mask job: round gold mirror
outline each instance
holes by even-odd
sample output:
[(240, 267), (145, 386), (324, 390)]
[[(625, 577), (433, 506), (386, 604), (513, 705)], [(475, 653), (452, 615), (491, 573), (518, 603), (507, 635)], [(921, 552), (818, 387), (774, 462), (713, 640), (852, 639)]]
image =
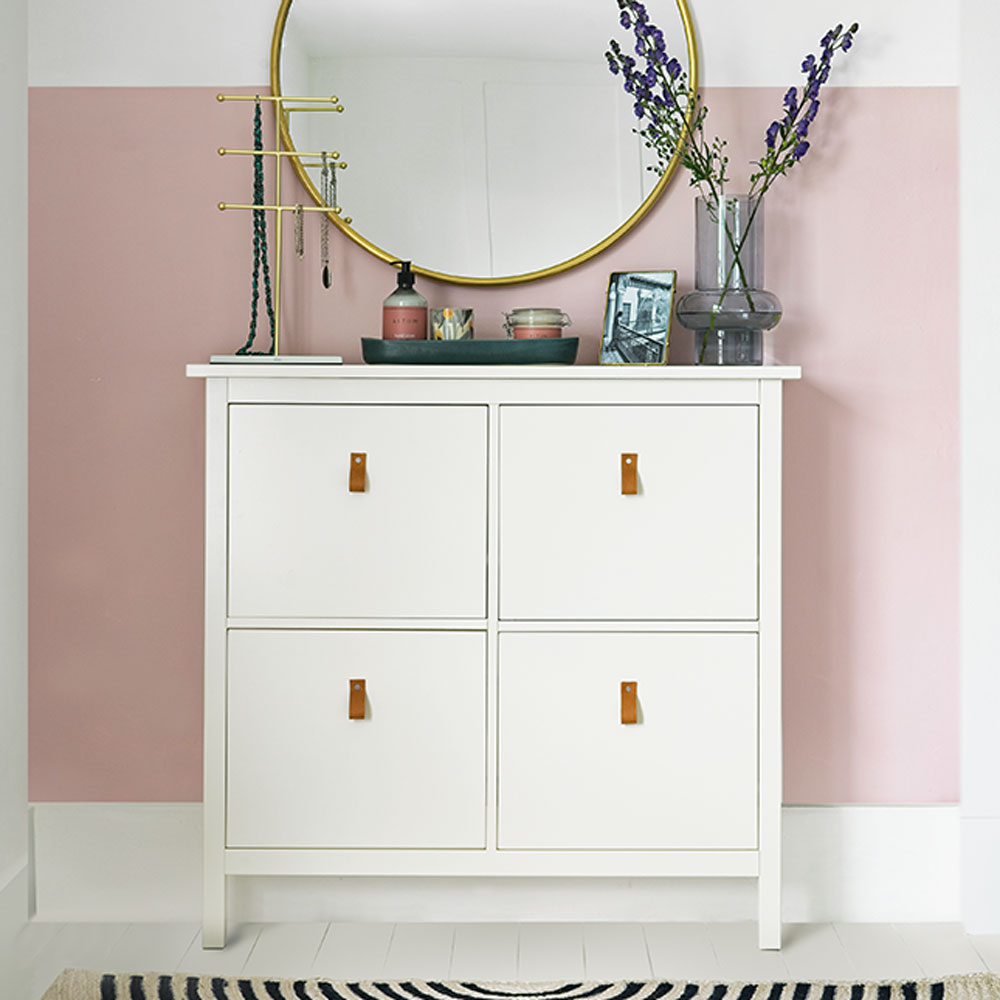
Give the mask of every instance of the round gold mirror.
[[(610, 38), (621, 37), (615, 0), (573, 0), (571, 18), (564, 5), (537, 4), (537, 0), (427, 0), (383, 0), (376, 23), (370, 7), (341, 0), (281, 0), (272, 40), (271, 85), (275, 96), (337, 96), (342, 113), (321, 113), (286, 102), (282, 125), (285, 147), (303, 153), (289, 158), (311, 197), (321, 206), (320, 158), (305, 153), (328, 152), (342, 215), (330, 217), (353, 240), (385, 261), (410, 260), (418, 274), (461, 284), (506, 284), (549, 276), (584, 262), (614, 243), (639, 222), (669, 183), (679, 163), (676, 155), (661, 177), (646, 168), (654, 162), (636, 133), (632, 103), (603, 57)], [(686, 55), (690, 83), (697, 88), (697, 48), (686, 0), (649, 0), (650, 18), (663, 30), (669, 51)]]

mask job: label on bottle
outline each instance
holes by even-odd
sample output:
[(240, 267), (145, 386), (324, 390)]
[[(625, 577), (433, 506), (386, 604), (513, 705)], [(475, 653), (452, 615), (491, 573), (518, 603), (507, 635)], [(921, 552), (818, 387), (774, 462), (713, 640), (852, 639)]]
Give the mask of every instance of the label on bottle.
[(383, 311), (383, 339), (390, 340), (420, 340), (427, 339), (427, 308), (418, 306), (384, 306)]

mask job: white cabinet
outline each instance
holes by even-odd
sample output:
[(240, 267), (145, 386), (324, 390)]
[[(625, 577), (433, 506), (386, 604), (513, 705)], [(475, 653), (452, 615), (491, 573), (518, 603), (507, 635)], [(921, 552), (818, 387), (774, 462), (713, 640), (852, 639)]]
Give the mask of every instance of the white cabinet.
[(189, 375), (206, 379), (205, 845), (204, 944), (216, 948), (226, 941), (226, 878), (233, 875), (747, 876), (758, 879), (761, 947), (780, 946), (781, 664), (781, 391), (797, 368), (373, 367), (264, 364), (191, 365)]

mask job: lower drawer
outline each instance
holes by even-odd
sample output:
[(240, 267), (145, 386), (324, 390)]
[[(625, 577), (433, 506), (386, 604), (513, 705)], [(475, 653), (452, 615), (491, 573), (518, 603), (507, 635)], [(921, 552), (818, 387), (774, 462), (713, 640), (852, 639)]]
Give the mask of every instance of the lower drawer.
[[(485, 640), (484, 633), (240, 630), (230, 632), (228, 653), (227, 810), (227, 846), (231, 848), (308, 847), (357, 848), (481, 848), (485, 846)], [(349, 719), (350, 681), (365, 680), (364, 718)]]
[[(549, 633), (506, 633), (500, 637), (499, 736), (499, 848), (512, 849), (754, 849), (757, 845), (758, 762), (757, 637), (752, 633), (591, 634)], [(622, 682), (636, 682), (638, 697), (635, 724), (622, 723)]]

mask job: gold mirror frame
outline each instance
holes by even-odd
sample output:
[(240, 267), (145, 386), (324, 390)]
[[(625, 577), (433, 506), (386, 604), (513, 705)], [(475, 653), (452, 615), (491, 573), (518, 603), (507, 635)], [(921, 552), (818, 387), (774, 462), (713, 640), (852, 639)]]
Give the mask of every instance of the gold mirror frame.
[[(505, 285), (533, 281), (559, 274), (591, 259), (618, 241), (641, 221), (659, 198), (679, 167), (681, 151), (678, 147), (655, 187), (629, 218), (603, 240), (578, 255), (546, 268), (521, 274), (489, 277), (448, 274), (425, 268), (413, 261), (412, 269), (415, 273), (442, 282), (475, 286)], [(281, 45), (287, 19), (293, 0), (281, 0), (272, 36), (270, 59), (270, 82), (272, 95), (281, 97), (280, 67)], [(698, 57), (694, 27), (686, 0), (675, 0), (685, 33), (689, 66), (688, 75), (691, 91), (698, 92)], [(328, 216), (342, 232), (361, 247), (387, 263), (397, 261), (399, 257), (370, 242), (332, 211)], [(320, 195), (297, 155), (288, 157), (303, 186), (318, 206), (323, 205)], [(289, 132), (287, 114), (280, 115), (281, 143), (285, 149), (294, 152), (295, 148)], [(693, 105), (688, 110), (688, 124), (695, 110)]]

